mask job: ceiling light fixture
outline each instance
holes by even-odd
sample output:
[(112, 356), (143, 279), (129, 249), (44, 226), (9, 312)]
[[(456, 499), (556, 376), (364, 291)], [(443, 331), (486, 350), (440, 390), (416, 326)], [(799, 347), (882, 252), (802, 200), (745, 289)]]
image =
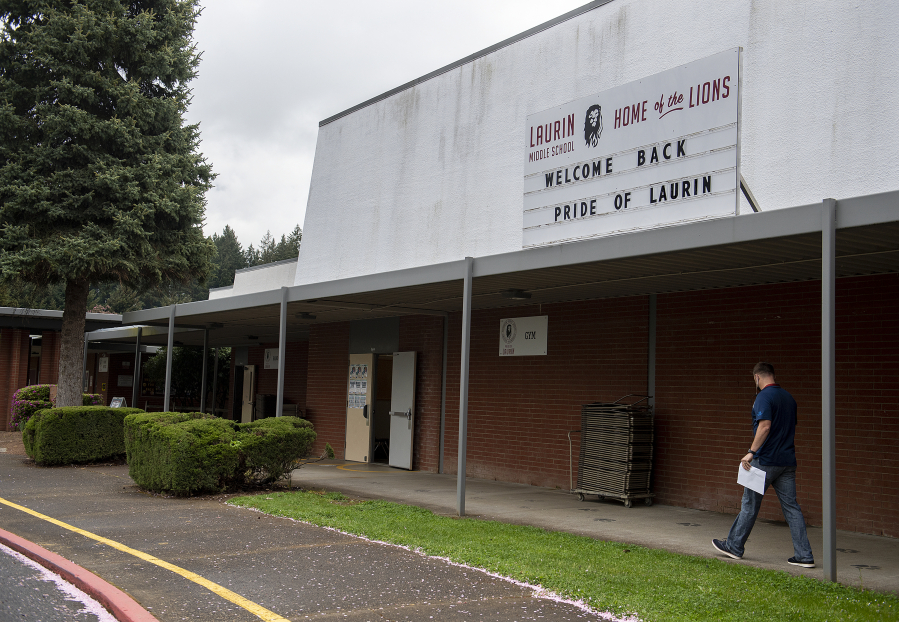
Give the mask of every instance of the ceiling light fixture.
[(296, 314), (296, 318), (298, 319), (305, 320), (315, 320), (317, 316), (307, 312), (301, 312)]
[(247, 339), (252, 340), (258, 340), (259, 338), (258, 336), (254, 335), (247, 335)]
[(503, 298), (515, 300), (526, 300), (531, 298), (531, 293), (526, 292), (520, 289), (509, 289), (500, 293)]

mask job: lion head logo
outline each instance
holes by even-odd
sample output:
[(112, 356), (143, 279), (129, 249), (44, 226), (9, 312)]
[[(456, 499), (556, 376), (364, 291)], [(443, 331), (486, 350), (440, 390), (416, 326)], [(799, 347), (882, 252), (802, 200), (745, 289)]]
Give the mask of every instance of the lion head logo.
[(584, 135), (587, 147), (595, 147), (598, 143), (602, 131), (601, 108), (599, 105), (594, 104), (588, 108), (585, 118)]
[(510, 344), (514, 341), (517, 334), (517, 327), (513, 319), (507, 319), (503, 321), (501, 329), (501, 337), (506, 344)]

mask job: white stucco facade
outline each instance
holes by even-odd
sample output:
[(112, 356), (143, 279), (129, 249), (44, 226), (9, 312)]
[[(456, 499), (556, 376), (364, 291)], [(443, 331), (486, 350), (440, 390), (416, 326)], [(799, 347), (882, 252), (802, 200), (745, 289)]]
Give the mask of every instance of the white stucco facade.
[(656, 0), (615, 0), (335, 120), (320, 127), (295, 284), (304, 284), (518, 250), (522, 248), (522, 217), (524, 130), (527, 115), (738, 46), (743, 48), (741, 171), (764, 211), (899, 188), (899, 125), (894, 102), (899, 101), (899, 13), (891, 0), (870, 1), (694, 0), (667, 3)]
[(241, 269), (236, 271), (233, 286), (209, 289), (209, 300), (239, 295), (269, 291), (293, 284), (298, 263), (294, 260), (284, 260), (264, 265)]

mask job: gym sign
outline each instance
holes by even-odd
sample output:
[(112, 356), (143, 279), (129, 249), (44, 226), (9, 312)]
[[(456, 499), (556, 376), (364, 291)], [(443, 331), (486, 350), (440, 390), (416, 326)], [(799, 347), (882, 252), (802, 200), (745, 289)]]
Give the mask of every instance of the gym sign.
[(547, 338), (548, 316), (534, 316), (530, 317), (501, 319), (500, 325), (499, 356), (530, 356), (547, 354)]
[(525, 137), (523, 227), (523, 247), (540, 246), (736, 214), (739, 188), (741, 48), (736, 48), (616, 88), (528, 116)]

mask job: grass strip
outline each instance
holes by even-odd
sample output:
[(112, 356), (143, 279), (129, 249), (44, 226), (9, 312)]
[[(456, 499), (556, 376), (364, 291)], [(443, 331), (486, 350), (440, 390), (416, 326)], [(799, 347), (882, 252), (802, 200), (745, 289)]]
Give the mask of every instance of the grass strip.
[(379, 500), (355, 502), (338, 493), (295, 491), (234, 498), (229, 503), (277, 516), (287, 517), (402, 546), (540, 586), (569, 599), (582, 600), (598, 611), (608, 611), (618, 616), (633, 614), (645, 621), (738, 621), (755, 620), (802, 621), (899, 621), (899, 598), (893, 595), (822, 582), (812, 578), (722, 561), (685, 555), (526, 526), (490, 521), (437, 515), (427, 509)]

